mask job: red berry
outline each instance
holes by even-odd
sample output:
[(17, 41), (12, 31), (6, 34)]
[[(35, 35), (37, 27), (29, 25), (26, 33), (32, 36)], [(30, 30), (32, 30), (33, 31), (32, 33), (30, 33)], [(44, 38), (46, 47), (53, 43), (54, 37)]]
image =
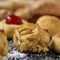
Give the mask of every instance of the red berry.
[(8, 15), (6, 18), (6, 23), (9, 24), (22, 24), (22, 20), (16, 16), (14, 15)]

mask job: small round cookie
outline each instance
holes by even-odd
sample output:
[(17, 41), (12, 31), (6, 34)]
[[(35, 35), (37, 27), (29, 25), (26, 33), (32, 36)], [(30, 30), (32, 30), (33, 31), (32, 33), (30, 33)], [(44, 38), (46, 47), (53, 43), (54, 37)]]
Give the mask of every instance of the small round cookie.
[(51, 36), (52, 36), (60, 32), (60, 19), (54, 16), (45, 15), (47, 16), (43, 16), (38, 19), (37, 22), (41, 28), (47, 31), (50, 35)]
[(51, 47), (54, 52), (60, 53), (60, 34), (58, 34), (54, 36), (53, 35), (51, 43)]
[[(17, 29), (22, 25), (18, 24), (20, 25), (14, 24), (7, 24), (5, 19), (1, 21), (0, 22), (0, 29), (3, 29), (4, 30), (6, 34), (8, 39), (13, 39), (13, 35), (16, 28)], [(28, 22), (27, 21), (22, 19), (22, 23), (24, 24), (28, 24)]]
[(5, 30), (0, 30), (0, 53), (2, 56), (6, 56), (8, 52), (8, 48), (7, 37), (4, 31)]
[(26, 52), (29, 51), (27, 52), (40, 53), (42, 50), (42, 52), (46, 52), (47, 50), (47, 46), (50, 40), (49, 34), (45, 32), (40, 28), (38, 24), (34, 24), (30, 23), (26, 25), (22, 25), (17, 31), (16, 29), (13, 37), (13, 41), (15, 45), (18, 49), (19, 50), (21, 51), (19, 52)]

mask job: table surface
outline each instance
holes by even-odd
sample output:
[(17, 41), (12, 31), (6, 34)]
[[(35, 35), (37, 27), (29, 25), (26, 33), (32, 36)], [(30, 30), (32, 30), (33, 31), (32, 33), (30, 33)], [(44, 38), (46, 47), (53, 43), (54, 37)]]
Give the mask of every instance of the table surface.
[(8, 43), (9, 47), (9, 52), (7, 56), (5, 57), (4, 55), (3, 60), (60, 60), (60, 55), (57, 54), (52, 52), (53, 51), (48, 52), (44, 54), (42, 53), (38, 54), (28, 53), (20, 53), (16, 48), (12, 42), (13, 41), (9, 41)]

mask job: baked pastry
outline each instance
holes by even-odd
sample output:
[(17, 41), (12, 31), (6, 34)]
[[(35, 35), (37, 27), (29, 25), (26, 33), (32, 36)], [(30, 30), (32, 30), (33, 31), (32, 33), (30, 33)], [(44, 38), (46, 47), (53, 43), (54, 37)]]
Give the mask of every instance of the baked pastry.
[(7, 55), (8, 51), (8, 46), (7, 41), (7, 37), (4, 31), (5, 30), (0, 30), (0, 54), (3, 55)]
[(6, 1), (2, 0), (4, 1), (1, 0), (0, 3), (0, 8), (3, 9), (10, 9), (11, 10), (19, 8), (24, 7), (30, 4), (28, 0), (4, 0)]
[(2, 56), (6, 56), (8, 52), (8, 48), (7, 37), (4, 31), (5, 30), (0, 30), (0, 60), (2, 60)]
[[(6, 34), (8, 39), (12, 39), (13, 37), (13, 35), (16, 28), (17, 30), (20, 26), (21, 25), (11, 24), (6, 24), (6, 20), (5, 19), (1, 21), (0, 22), (0, 29), (3, 29), (4, 30)], [(29, 23), (24, 20), (22, 20), (23, 24), (26, 24)]]
[(47, 31), (50, 35), (51, 36), (52, 36), (56, 34), (60, 33), (60, 19), (56, 17), (52, 16), (45, 15), (47, 16), (43, 16), (38, 19), (37, 22), (41, 28)]
[(54, 36), (53, 35), (51, 43), (51, 47), (54, 52), (60, 53), (60, 34), (58, 34)]
[(42, 50), (42, 52), (46, 52), (47, 50), (47, 46), (50, 40), (49, 34), (45, 32), (45, 31), (40, 28), (38, 24), (34, 24), (30, 23), (29, 24), (23, 25), (17, 30), (16, 29), (13, 37), (13, 41), (15, 45), (18, 49), (19, 50), (21, 51), (19, 52), (26, 52), (29, 51), (27, 52), (40, 53)]
[(2, 55), (0, 55), (0, 60), (2, 60)]
[[(28, 20), (32, 18), (32, 17), (36, 15), (36, 16), (49, 15), (60, 16), (60, 0), (34, 0), (37, 1), (32, 4), (29, 5), (31, 6), (26, 7), (21, 10), (22, 9), (16, 9), (15, 13), (13, 14), (17, 15), (17, 16)], [(31, 1), (33, 0), (29, 0)]]

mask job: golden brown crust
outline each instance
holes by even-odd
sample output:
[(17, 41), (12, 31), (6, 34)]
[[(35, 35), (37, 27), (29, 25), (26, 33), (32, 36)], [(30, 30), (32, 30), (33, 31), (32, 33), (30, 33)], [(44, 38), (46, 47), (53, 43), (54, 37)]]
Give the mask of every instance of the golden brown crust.
[[(47, 35), (46, 34), (43, 36), (42, 32), (41, 32), (42, 29), (41, 28), (39, 28), (38, 24), (27, 24), (27, 25), (23, 25), (23, 27), (21, 27), (18, 30), (15, 30), (15, 33), (13, 37), (13, 41), (17, 48), (18, 48), (21, 52), (27, 52), (28, 51), (28, 52), (40, 53), (41, 51), (46, 52), (47, 46), (50, 40), (49, 34), (47, 33)], [(46, 47), (45, 51), (44, 51), (44, 48)], [(43, 32), (43, 33), (46, 33), (46, 32)], [(44, 43), (47, 42), (47, 44)], [(43, 38), (40, 37), (43, 37)], [(41, 40), (41, 43), (40, 43)], [(46, 35), (46, 36), (45, 35)], [(45, 36), (45, 37), (44, 37)], [(44, 39), (43, 38), (44, 38)], [(48, 39), (47, 38), (48, 38)], [(46, 40), (47, 39), (47, 40)], [(45, 41), (44, 40), (45, 40)], [(44, 44), (44, 45), (43, 44)], [(42, 45), (43, 45), (43, 46)]]
[(41, 28), (47, 31), (50, 35), (51, 36), (52, 36), (60, 32), (60, 19), (56, 17), (47, 15), (45, 16), (43, 16), (38, 19), (37, 22), (39, 24)]
[[(13, 35), (16, 28), (17, 29), (22, 25), (17, 25), (13, 24), (15, 25), (10, 24), (6, 24), (6, 20), (2, 20), (1, 22), (0, 20), (0, 29), (3, 29), (4, 30), (6, 34), (8, 39), (13, 39)], [(28, 22), (24, 20), (22, 20), (23, 24), (28, 24)]]
[(2, 55), (0, 55), (0, 60), (2, 60)]
[(7, 55), (8, 51), (8, 46), (7, 41), (7, 37), (4, 30), (0, 30), (0, 54), (3, 55)]
[(51, 47), (54, 52), (60, 53), (60, 34), (58, 34), (54, 36), (53, 35), (51, 43)]

